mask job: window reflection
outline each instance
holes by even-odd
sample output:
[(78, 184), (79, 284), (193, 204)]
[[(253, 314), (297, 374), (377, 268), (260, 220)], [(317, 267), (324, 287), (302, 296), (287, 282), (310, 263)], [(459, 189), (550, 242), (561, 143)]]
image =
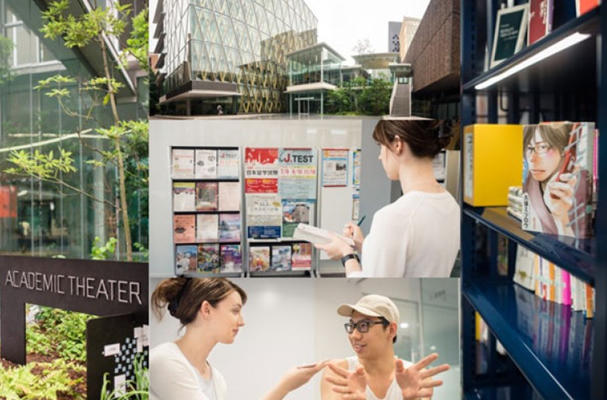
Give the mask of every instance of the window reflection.
[[(78, 57), (58, 40), (50, 41), (40, 34), (41, 14), (35, 2), (19, 0), (0, 0), (0, 45), (10, 41), (10, 50), (0, 54), (0, 100), (0, 253), (39, 256), (63, 256), (71, 258), (89, 258), (94, 238), (99, 237), (103, 243), (111, 236), (115, 235), (119, 221), (114, 207), (117, 191), (117, 172), (112, 164), (102, 169), (88, 163), (93, 160), (102, 161), (97, 150), (110, 150), (113, 146), (94, 132), (95, 127), (108, 126), (113, 122), (108, 110), (96, 109), (91, 120), (66, 114), (56, 99), (35, 88), (40, 80), (59, 74), (69, 75), (81, 82), (91, 78), (91, 61)], [(56, 178), (64, 182), (64, 186), (30, 177), (9, 174), (3, 171), (13, 166), (7, 159), (13, 150), (59, 154), (60, 150), (70, 151), (77, 172), (65, 174), (59, 172)], [(147, 243), (147, 222), (142, 210), (147, 210), (144, 192), (132, 191), (129, 195), (133, 242)], [(80, 88), (78, 83), (61, 86), (71, 93), (64, 103), (71, 109), (83, 114), (92, 105), (92, 99)], [(146, 118), (147, 113), (140, 102), (121, 102), (119, 115), (124, 119)], [(5, 77), (1, 67), (9, 64), (9, 77)], [(143, 98), (148, 95), (144, 91), (139, 91)]]

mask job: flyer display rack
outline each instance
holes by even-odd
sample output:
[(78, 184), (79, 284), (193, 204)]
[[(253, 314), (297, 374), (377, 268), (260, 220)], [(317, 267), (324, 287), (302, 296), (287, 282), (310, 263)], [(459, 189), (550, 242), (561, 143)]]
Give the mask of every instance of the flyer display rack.
[(244, 273), (243, 255), (246, 254), (242, 241), (243, 233), (243, 217), (240, 172), (241, 155), (238, 147), (174, 147), (170, 148), (171, 154), (172, 222), (175, 274), (192, 277), (215, 276), (242, 277)]
[(247, 275), (252, 277), (263, 276), (312, 276), (315, 268), (315, 251), (310, 243), (292, 239), (293, 231), (299, 223), (312, 224), (316, 223), (318, 206), (317, 185), (318, 157), (317, 150), (312, 148), (260, 147), (245, 147), (243, 160), (245, 219), (246, 225)]
[[(594, 235), (591, 239), (580, 240), (527, 232), (500, 207), (462, 207), (462, 273), (461, 324), (463, 356), (463, 394), (466, 399), (477, 399), (484, 394), (497, 396), (501, 387), (512, 398), (522, 399), (539, 397), (547, 399), (607, 398), (607, 246), (599, 244), (607, 243), (607, 186), (599, 185)], [(491, 69), (484, 70), (487, 63), (486, 49), (491, 47), (499, 2), (491, 0), (464, 0), (462, 4), (461, 47), (461, 127), (477, 123), (477, 95), (487, 99), (486, 120), (490, 123), (498, 123), (498, 110), (503, 111), (507, 123), (519, 123), (523, 117), (530, 123), (545, 121), (594, 121), (599, 131), (598, 159), (607, 160), (607, 122), (607, 64), (601, 59), (607, 52), (607, 11), (603, 4), (578, 17), (565, 9), (576, 2), (554, 1), (554, 24), (552, 32)], [(569, 341), (557, 359), (548, 357), (520, 326), (522, 304), (517, 299), (517, 286), (512, 281), (512, 271), (502, 277), (495, 271), (497, 254), (496, 243), (498, 234), (557, 264), (579, 278), (593, 285), (596, 292), (596, 312), (594, 318), (585, 320), (580, 312), (561, 311), (559, 318), (551, 321), (551, 329), (567, 331), (569, 335), (582, 330), (587, 340)], [(477, 374), (477, 357), (475, 345), (475, 312), (479, 313), (493, 335), (503, 346), (515, 370), (508, 373), (499, 372), (494, 360), (499, 358), (494, 345), (489, 351), (487, 373)], [(589, 35), (579, 43), (545, 57), (547, 50), (577, 34)], [(598, 175), (607, 176), (607, 164), (598, 162)], [(553, 304), (540, 307), (566, 307)]]

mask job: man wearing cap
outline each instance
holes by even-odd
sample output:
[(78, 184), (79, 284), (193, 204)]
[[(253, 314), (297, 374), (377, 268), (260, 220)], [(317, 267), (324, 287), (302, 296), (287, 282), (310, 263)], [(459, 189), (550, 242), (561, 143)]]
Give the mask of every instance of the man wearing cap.
[(355, 304), (341, 304), (337, 311), (339, 315), (351, 318), (345, 325), (351, 346), (356, 356), (333, 362), (324, 372), (321, 383), (321, 400), (406, 400), (432, 397), (433, 387), (442, 385), (442, 381), (432, 379), (433, 376), (449, 369), (447, 364), (428, 369), (424, 368), (439, 358), (437, 354), (430, 355), (415, 364), (395, 358), (393, 344), (396, 340), (396, 334), (399, 323), (399, 313), (397, 308), (389, 298), (379, 295), (368, 295), (363, 297)]

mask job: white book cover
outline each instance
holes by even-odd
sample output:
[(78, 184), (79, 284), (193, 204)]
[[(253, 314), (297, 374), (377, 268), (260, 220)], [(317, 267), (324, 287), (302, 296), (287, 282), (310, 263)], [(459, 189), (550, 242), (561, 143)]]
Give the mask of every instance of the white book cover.
[(197, 217), (196, 238), (198, 242), (214, 242), (218, 241), (218, 214), (198, 214)]
[(172, 149), (172, 177), (175, 179), (190, 179), (194, 177), (194, 150), (188, 149)]
[(240, 209), (241, 197), (240, 182), (219, 182), (218, 197), (218, 207), (219, 211), (239, 211)]
[(218, 152), (218, 167), (217, 174), (218, 178), (227, 179), (237, 179), (239, 176), (239, 151), (234, 149), (234, 150), (219, 149)]
[(529, 290), (535, 290), (534, 265), (534, 253), (522, 246), (518, 245), (517, 250), (515, 266), (515, 270), (513, 278), (514, 282)]
[(196, 200), (195, 191), (195, 182), (173, 182), (173, 211), (195, 211), (195, 198)]
[(196, 179), (213, 179), (217, 178), (217, 150), (209, 149), (196, 149), (195, 174)]

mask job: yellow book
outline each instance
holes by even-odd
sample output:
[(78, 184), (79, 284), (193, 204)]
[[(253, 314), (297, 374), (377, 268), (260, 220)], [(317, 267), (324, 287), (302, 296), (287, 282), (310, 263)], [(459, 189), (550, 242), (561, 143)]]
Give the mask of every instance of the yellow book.
[(520, 186), (522, 182), (523, 158), (523, 125), (481, 124), (476, 124), (464, 127), (463, 154), (463, 181), (464, 201), (473, 206), (508, 206), (508, 186)]

